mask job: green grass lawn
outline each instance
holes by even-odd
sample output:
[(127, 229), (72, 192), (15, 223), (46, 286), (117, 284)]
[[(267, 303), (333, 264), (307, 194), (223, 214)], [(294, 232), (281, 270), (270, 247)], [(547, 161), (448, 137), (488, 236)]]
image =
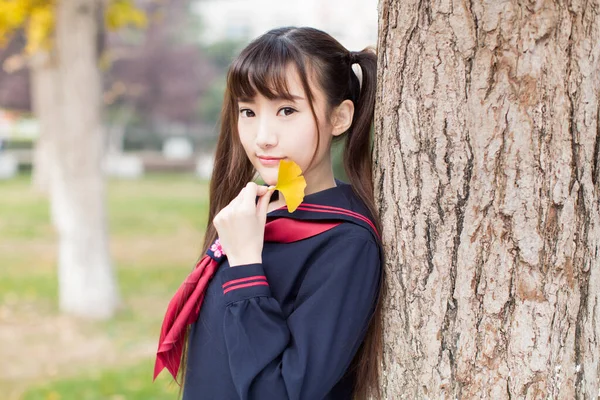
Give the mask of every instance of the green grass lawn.
[(190, 270), (199, 254), (208, 208), (208, 185), (189, 175), (150, 175), (139, 181), (109, 181), (108, 202), (111, 252), (118, 277), (123, 306), (116, 318), (105, 322), (82, 321), (59, 315), (57, 310), (56, 237), (49, 220), (48, 200), (31, 188), (28, 175), (9, 181), (0, 181), (0, 341), (4, 333), (21, 349), (19, 353), (11, 353), (11, 345), (0, 350), (0, 399), (72, 399), (76, 400), (95, 399), (176, 399), (179, 388), (163, 373), (156, 383), (152, 383), (153, 353), (163, 315), (170, 297)]
[(24, 395), (23, 400), (57, 400), (61, 399), (92, 400), (106, 399), (113, 400), (122, 400), (137, 399), (141, 400), (162, 399), (176, 399), (179, 392), (179, 386), (174, 382), (169, 380), (163, 375), (156, 383), (152, 384), (148, 374), (153, 368), (152, 360), (146, 360), (140, 363), (112, 369), (102, 369), (80, 376), (59, 380), (31, 389)]

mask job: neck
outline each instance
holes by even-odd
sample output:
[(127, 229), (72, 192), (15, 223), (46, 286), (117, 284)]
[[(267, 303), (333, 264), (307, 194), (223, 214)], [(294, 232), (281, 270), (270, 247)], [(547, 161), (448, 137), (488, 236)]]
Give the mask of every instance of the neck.
[(321, 176), (317, 177), (311, 176), (305, 176), (306, 181), (307, 185), (305, 189), (305, 195), (316, 193), (336, 186), (335, 178), (331, 170)]
[(305, 189), (305, 195), (316, 193), (336, 186), (332, 165), (330, 156), (328, 153), (321, 161), (319, 164), (314, 166), (304, 173), (304, 175), (307, 185)]

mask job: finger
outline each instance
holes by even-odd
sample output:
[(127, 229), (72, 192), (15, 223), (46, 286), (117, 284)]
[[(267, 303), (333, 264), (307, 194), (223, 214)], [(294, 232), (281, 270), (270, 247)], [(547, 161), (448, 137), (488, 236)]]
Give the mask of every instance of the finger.
[(244, 194), (246, 190), (246, 187), (243, 187), (238, 194), (230, 203), (233, 207), (236, 207), (241, 202), (244, 197)]
[(270, 199), (274, 191), (275, 190), (268, 190), (267, 192), (260, 197), (257, 206), (257, 215), (266, 217), (268, 206), (270, 202)]
[(262, 185), (257, 187), (257, 196), (262, 196), (268, 192), (270, 190), (274, 189), (274, 187), (272, 186), (262, 186)]
[(259, 186), (254, 182), (250, 181), (252, 182), (248, 182), (245, 187), (246, 191), (251, 193), (251, 194), (255, 196), (258, 194), (256, 194), (258, 190)]
[(250, 205), (254, 208), (256, 205), (256, 199), (257, 195), (258, 187), (255, 182), (249, 182), (244, 189), (244, 193), (240, 196), (241, 198), (241, 202), (245, 205), (250, 206)]

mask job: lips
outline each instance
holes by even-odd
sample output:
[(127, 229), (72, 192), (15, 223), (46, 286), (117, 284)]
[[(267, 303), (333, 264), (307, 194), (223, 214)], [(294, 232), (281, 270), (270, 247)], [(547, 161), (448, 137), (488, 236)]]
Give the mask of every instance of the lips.
[(262, 156), (258, 156), (258, 158), (261, 163), (262, 164), (266, 166), (271, 166), (278, 165), (281, 160), (285, 158), (286, 157), (280, 157)]

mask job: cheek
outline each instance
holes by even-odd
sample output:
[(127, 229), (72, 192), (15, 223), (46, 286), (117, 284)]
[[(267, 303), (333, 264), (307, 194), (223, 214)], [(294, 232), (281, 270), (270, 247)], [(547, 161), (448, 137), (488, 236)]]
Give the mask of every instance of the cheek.
[[(288, 147), (293, 149), (296, 160), (304, 172), (307, 169), (317, 150), (317, 143), (323, 141), (319, 140), (316, 125), (310, 121), (309, 122), (298, 126), (299, 130), (294, 130), (294, 136), (293, 143), (289, 143)], [(322, 143), (319, 143), (319, 152), (322, 152)]]
[(241, 128), (238, 124), (238, 137), (242, 145), (247, 152), (249, 150), (251, 145), (252, 145), (252, 140), (251, 135), (248, 129)]
[(318, 132), (316, 122), (312, 119), (312, 113), (310, 117), (303, 120), (299, 127), (298, 133), (299, 141), (302, 145), (306, 147), (310, 147), (310, 149), (315, 150), (318, 140)]

